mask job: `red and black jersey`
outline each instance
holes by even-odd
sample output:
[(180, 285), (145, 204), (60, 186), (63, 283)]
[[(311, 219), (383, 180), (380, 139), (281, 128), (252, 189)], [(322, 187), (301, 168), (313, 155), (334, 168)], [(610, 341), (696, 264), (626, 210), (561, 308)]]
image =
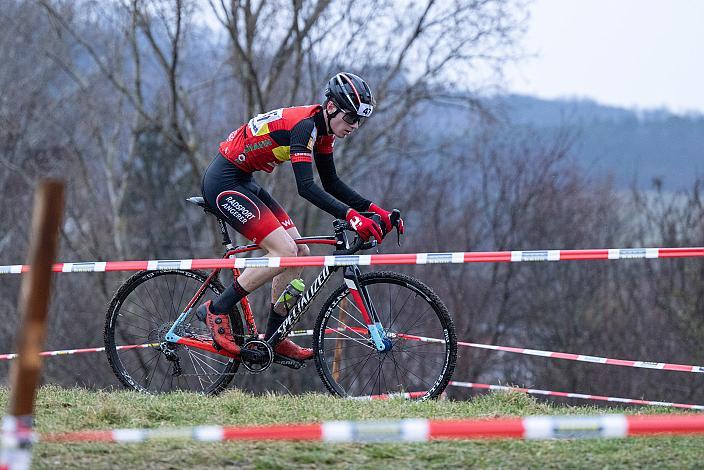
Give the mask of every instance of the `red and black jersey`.
[[(257, 116), (231, 133), (225, 141), (221, 143), (219, 149), (221, 154), (239, 168), (246, 172), (263, 171), (270, 173), (277, 165), (290, 160), (294, 163), (302, 160), (311, 162), (313, 151), (317, 154), (332, 154), (335, 135), (327, 135), (321, 119), (315, 119), (316, 115), (322, 117), (322, 105), (310, 105), (277, 109)], [(316, 120), (321, 122), (316, 126)], [(319, 129), (321, 123), (323, 129)]]
[[(371, 203), (345, 184), (337, 175), (333, 159), (333, 148), (335, 135), (328, 135), (321, 104), (278, 109), (256, 116), (229, 135), (226, 141), (222, 142), (219, 147), (220, 153), (235, 166), (246, 173), (250, 173), (260, 170), (269, 173), (280, 164), (290, 160), (295, 174), (298, 193), (318, 207), (338, 218), (344, 219), (349, 206), (359, 211), (366, 211)], [(324, 190), (314, 183), (312, 169), (313, 155)]]

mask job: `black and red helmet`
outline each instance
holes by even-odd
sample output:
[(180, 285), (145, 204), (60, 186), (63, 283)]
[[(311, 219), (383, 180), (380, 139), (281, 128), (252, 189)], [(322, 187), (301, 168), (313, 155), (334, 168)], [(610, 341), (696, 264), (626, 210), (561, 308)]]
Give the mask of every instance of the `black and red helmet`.
[(351, 73), (341, 72), (333, 76), (328, 82), (325, 92), (325, 97), (331, 101), (339, 108), (345, 111), (353, 113), (363, 118), (371, 117), (375, 104), (375, 100), (370, 88), (364, 80), (360, 77)]

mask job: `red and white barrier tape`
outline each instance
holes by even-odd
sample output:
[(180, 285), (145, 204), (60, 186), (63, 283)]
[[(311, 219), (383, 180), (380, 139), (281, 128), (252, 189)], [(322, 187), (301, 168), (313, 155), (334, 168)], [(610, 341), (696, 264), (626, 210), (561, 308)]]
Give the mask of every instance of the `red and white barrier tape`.
[[(49, 351), (40, 352), (40, 356), (56, 356), (71, 355), (83, 353), (101, 352), (105, 351), (105, 347), (97, 347), (93, 348), (70, 349)], [(146, 343), (145, 344), (131, 345), (117, 346), (116, 350), (137, 349), (157, 347), (161, 344), (159, 343)], [(313, 334), (313, 330), (294, 330), (288, 335), (289, 337), (302, 336), (310, 336)], [(5, 360), (12, 360), (18, 357), (18, 353), (7, 353), (5, 354), (0, 354), (0, 361)], [(264, 338), (264, 334), (259, 334), (260, 338)]]
[[(569, 360), (573, 361), (613, 365), (627, 367), (652, 369), (696, 373), (704, 373), (704, 366), (678, 364), (659, 362), (638, 361), (618, 359), (587, 355), (522, 348), (511, 347), (458, 341), (458, 346), (462, 346), (528, 355), (543, 357)], [(442, 339), (424, 337), (413, 335), (399, 334), (399, 336), (409, 339), (413, 339), (424, 342), (435, 342), (444, 343)]]
[[(685, 247), (683, 248), (636, 248), (614, 249), (556, 250), (427, 253), (359, 255), (288, 257), (266, 257), (223, 259), (201, 259), (85, 262), (53, 264), (52, 272), (95, 272), (186, 269), (293, 267), (364, 265), (399, 265), (448, 264), (500, 262), (559, 261), (678, 258), (704, 257), (704, 247)], [(0, 274), (19, 274), (29, 271), (29, 265), (2, 265), (0, 269)]]
[[(457, 387), (468, 388), (503, 391), (510, 391), (538, 395), (580, 399), (639, 405), (657, 406), (696, 410), (704, 410), (704, 405), (686, 404), (645, 400), (584, 394), (565, 392), (560, 392), (536, 389), (531, 389), (515, 387), (455, 381), (450, 381), (448, 385)], [(424, 392), (416, 392), (421, 394)]]
[(631, 416), (615, 414), (596, 416), (535, 416), (520, 418), (442, 421), (422, 419), (412, 419), (381, 421), (334, 421), (317, 424), (304, 424), (232, 427), (226, 426), (203, 426), (180, 428), (140, 429), (120, 429), (100, 431), (87, 431), (40, 435), (40, 442), (109, 442), (134, 443), (147, 441), (176, 439), (214, 442), (240, 440), (256, 440), (318, 441), (346, 443), (353, 442), (421, 442), (438, 439), (482, 439), (503, 438), (526, 439), (563, 439), (618, 438), (633, 436), (673, 434), (704, 434), (704, 416), (694, 415), (644, 415)]
[[(496, 385), (451, 381), (449, 385), (458, 387), (484, 389), (489, 390), (512, 391), (547, 396), (555, 396), (559, 397), (612, 402), (630, 404), (659, 406), (698, 410), (704, 410), (704, 405), (685, 404), (613, 397), (566, 392), (561, 392)], [(427, 392), (420, 391), (403, 393), (351, 398), (357, 400), (387, 399), (396, 398), (414, 399), (423, 396)], [(41, 355), (48, 356), (66, 355), (82, 352), (102, 352), (106, 348), (86, 348), (80, 349), (58, 351), (42, 352)], [(146, 348), (158, 346), (158, 343), (137, 345), (121, 346), (117, 349), (125, 349)], [(298, 330), (293, 332), (288, 336), (302, 336), (312, 334), (312, 330)], [(0, 359), (14, 359), (18, 354), (0, 355)], [(686, 366), (690, 368), (699, 366)], [(684, 370), (691, 372), (693, 370)]]
[[(544, 390), (455, 381), (451, 381), (448, 385), (460, 387), (491, 390), (514, 391), (531, 394), (560, 397), (643, 405), (660, 406), (699, 410), (704, 410), (704, 405), (684, 404), (636, 399), (613, 397), (566, 392), (560, 392)], [(413, 399), (423, 396), (426, 392), (420, 391), (367, 397), (353, 397), (359, 400), (399, 398)], [(42, 352), (41, 356), (52, 356), (67, 355), (86, 352), (100, 352), (106, 349), (102, 347)], [(686, 366), (673, 364), (669, 366), (677, 366), (682, 368), (666, 367), (656, 367), (662, 370), (678, 370), (688, 372), (701, 372), (701, 370), (693, 370), (693, 368), (700, 368), (700, 366)], [(148, 348), (158, 346), (158, 343), (148, 343), (148, 344), (120, 346), (116, 349), (125, 349)], [(483, 347), (490, 346), (489, 349), (503, 350), (504, 347), (457, 342), (459, 344), (476, 347)], [(295, 330), (288, 336), (304, 336), (312, 334), (312, 330)], [(14, 359), (18, 354), (0, 354), (0, 360)], [(443, 342), (432, 338), (414, 337), (410, 339), (429, 340), (435, 342)], [(615, 364), (636, 367), (656, 368), (648, 366), (625, 364)], [(506, 348), (506, 350), (516, 349), (508, 352), (524, 353), (518, 348)], [(639, 364), (641, 361), (621, 361), (625, 363)], [(569, 360), (582, 360), (572, 357), (563, 357)], [(555, 353), (570, 356), (580, 356), (564, 353)], [(602, 361), (586, 361), (597, 363), (607, 363)], [(545, 355), (545, 357), (557, 357)]]
[(17, 416), (5, 415), (2, 420), (2, 426), (0, 434), (0, 470), (30, 470), (32, 454), (31, 452), (32, 446), (37, 437), (32, 428), (32, 416)]
[[(90, 348), (74, 349), (50, 351), (41, 352), (39, 356), (54, 356), (69, 355), (81, 353), (96, 352), (101, 352), (105, 350), (105, 347), (99, 347), (97, 348)], [(146, 344), (134, 345), (116, 346), (118, 350), (158, 347), (161, 343), (148, 343)], [(10, 353), (8, 354), (0, 354), (0, 360), (11, 360), (19, 356), (17, 353)]]
[(353, 396), (347, 397), (348, 400), (359, 401), (391, 400), (392, 399), (414, 399), (422, 397), (428, 392), (424, 391), (417, 391), (415, 392), (407, 392), (384, 394), (377, 395), (359, 396)]
[[(513, 347), (459, 341), (458, 346), (478, 348), (527, 355), (599, 364), (616, 365), (616, 366), (696, 373), (704, 373), (704, 366), (657, 362), (626, 360), (579, 354)], [(48, 351), (39, 354), (43, 356), (55, 356), (104, 351), (104, 347), (90, 348)], [(404, 335), (398, 335), (403, 338), (427, 342), (445, 342), (441, 339), (423, 337), (415, 335)], [(138, 345), (118, 346), (117, 349), (145, 348), (158, 346), (158, 342)], [(293, 330), (288, 337), (305, 336), (313, 335), (313, 330)], [(17, 353), (0, 354), (0, 360), (10, 360), (17, 357)]]

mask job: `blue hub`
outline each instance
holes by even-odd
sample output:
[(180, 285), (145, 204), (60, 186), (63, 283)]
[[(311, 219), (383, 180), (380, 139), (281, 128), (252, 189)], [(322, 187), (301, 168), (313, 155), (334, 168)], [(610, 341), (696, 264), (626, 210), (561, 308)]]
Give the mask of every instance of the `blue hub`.
[(392, 341), (389, 338), (385, 337), (382, 340), (383, 346), (384, 344), (384, 349), (380, 352), (388, 352), (392, 349), (393, 345)]

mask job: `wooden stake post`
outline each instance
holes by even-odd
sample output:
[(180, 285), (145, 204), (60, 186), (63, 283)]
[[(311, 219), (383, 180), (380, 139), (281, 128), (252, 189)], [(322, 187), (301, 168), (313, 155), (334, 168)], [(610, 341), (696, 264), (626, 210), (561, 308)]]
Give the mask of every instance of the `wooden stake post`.
[(31, 461), (32, 419), (37, 390), (41, 376), (41, 353), (46, 333), (46, 321), (51, 289), (51, 268), (56, 256), (59, 230), (63, 208), (63, 183), (56, 180), (43, 180), (35, 194), (30, 243), (27, 262), (32, 267), (23, 279), (19, 302), (20, 321), (16, 338), (16, 350), (19, 354), (11, 366), (10, 375), (10, 396), (7, 416), (3, 419), (2, 434), (2, 453), (0, 457), (0, 470), (8, 469), (17, 470), (29, 468)]
[[(339, 381), (340, 369), (340, 364), (342, 360), (342, 349), (345, 343), (342, 339), (342, 335), (335, 340), (335, 345), (332, 374), (335, 381)], [(344, 297), (339, 305), (339, 316), (338, 314), (339, 325), (336, 325), (337, 328), (344, 328), (345, 322), (346, 320), (345, 309), (347, 306), (347, 297)]]

